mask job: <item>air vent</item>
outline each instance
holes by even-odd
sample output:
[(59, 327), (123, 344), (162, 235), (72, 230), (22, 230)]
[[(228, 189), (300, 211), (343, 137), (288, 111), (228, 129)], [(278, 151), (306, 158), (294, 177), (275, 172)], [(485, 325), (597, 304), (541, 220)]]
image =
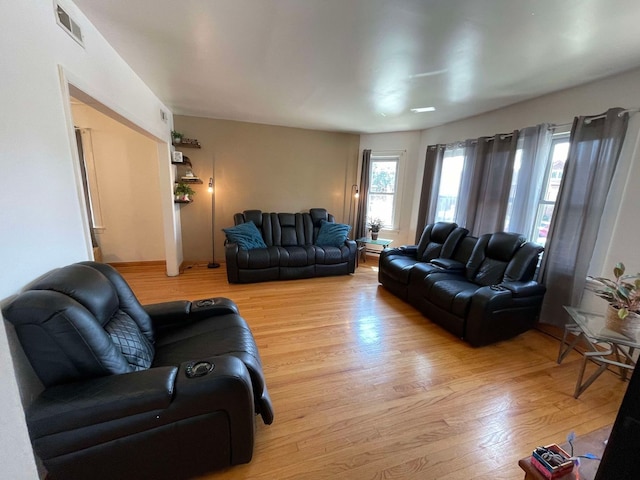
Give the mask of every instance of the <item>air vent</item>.
[(62, 7), (58, 4), (56, 4), (56, 20), (59, 26), (64, 30), (77, 42), (84, 47), (82, 34), (80, 26), (76, 23)]

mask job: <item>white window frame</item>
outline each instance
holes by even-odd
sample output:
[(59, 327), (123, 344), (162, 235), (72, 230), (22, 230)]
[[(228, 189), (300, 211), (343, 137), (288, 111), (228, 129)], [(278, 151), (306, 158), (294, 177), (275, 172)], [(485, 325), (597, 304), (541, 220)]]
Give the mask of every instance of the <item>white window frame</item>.
[[(399, 231), (400, 220), (401, 190), (400, 192), (401, 179), (404, 169), (404, 161), (405, 151), (392, 151), (378, 152), (372, 151), (370, 159), (369, 186), (369, 190), (367, 198), (367, 221), (375, 215), (371, 213), (370, 202), (370, 196), (374, 194), (377, 195), (393, 195), (392, 218), (392, 225), (383, 225), (382, 229), (389, 231), (391, 230), (395, 231)], [(392, 162), (396, 163), (396, 170), (394, 190), (393, 193), (381, 192), (371, 192), (373, 168), (374, 162)]]
[[(528, 236), (530, 240), (535, 242), (537, 239), (537, 226), (542, 223), (541, 215), (543, 206), (553, 206), (553, 210), (557, 201), (557, 197), (555, 201), (545, 200), (545, 196), (547, 192), (547, 187), (549, 183), (550, 177), (552, 175), (553, 157), (556, 145), (560, 143), (568, 143), (570, 138), (570, 132), (568, 131), (554, 133), (549, 150), (545, 172), (539, 198), (535, 208), (536, 208), (536, 213), (533, 224), (530, 226), (530, 230)], [(562, 176), (560, 179), (560, 186), (562, 182)], [(552, 218), (549, 221), (551, 224)]]

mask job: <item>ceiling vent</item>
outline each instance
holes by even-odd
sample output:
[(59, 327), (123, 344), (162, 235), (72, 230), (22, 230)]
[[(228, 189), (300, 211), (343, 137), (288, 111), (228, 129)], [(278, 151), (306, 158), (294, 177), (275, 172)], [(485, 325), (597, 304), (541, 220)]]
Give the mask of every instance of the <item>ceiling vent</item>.
[(82, 34), (80, 26), (76, 23), (62, 7), (58, 4), (56, 4), (56, 20), (58, 25), (64, 30), (77, 42), (84, 47)]

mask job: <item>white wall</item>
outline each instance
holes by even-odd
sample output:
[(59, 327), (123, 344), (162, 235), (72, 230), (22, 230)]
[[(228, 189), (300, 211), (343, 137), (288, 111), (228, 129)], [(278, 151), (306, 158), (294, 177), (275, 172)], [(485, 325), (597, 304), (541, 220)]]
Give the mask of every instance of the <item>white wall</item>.
[[(407, 132), (394, 132), (390, 133), (361, 135), (360, 142), (359, 165), (361, 165), (362, 151), (366, 149), (371, 149), (373, 153), (380, 152), (405, 150), (406, 152), (400, 169), (398, 181), (399, 187), (399, 200), (401, 207), (399, 213), (399, 230), (381, 230), (380, 237), (394, 240), (392, 246), (398, 246), (415, 243), (415, 225), (417, 221), (417, 212), (414, 213), (414, 206), (419, 199), (420, 194), (419, 185), (416, 193), (416, 171), (422, 179), (422, 167), (419, 167), (420, 139), (421, 131), (409, 131)], [(358, 179), (356, 183), (360, 183), (360, 171), (358, 171)], [(362, 196), (358, 201), (366, 201)]]
[(156, 142), (99, 112), (88, 105), (76, 103), (72, 105), (74, 123), (77, 127), (91, 129), (90, 136), (85, 137), (91, 143), (96, 172), (98, 192), (102, 214), (102, 228), (96, 235), (105, 262), (123, 262), (164, 260), (165, 253)]
[[(24, 0), (11, 3), (11, 12), (0, 32), (0, 58), (2, 74), (0, 81), (0, 134), (2, 178), (0, 223), (2, 230), (0, 237), (0, 300), (16, 293), (29, 282), (52, 268), (90, 258), (79, 193), (76, 187), (76, 169), (73, 159), (73, 137), (69, 134), (70, 120), (59, 76), (59, 64), (74, 84), (160, 139), (168, 140), (170, 127), (160, 120), (160, 108), (169, 111), (70, 2), (63, 1), (83, 29), (86, 49), (81, 47), (56, 25), (52, 0)], [(3, 323), (0, 329), (0, 382), (2, 386), (0, 397), (0, 463), (3, 477), (15, 480), (37, 477), (20, 402), (19, 391), (26, 366), (11, 361)], [(22, 396), (27, 403), (35, 392), (23, 389)]]

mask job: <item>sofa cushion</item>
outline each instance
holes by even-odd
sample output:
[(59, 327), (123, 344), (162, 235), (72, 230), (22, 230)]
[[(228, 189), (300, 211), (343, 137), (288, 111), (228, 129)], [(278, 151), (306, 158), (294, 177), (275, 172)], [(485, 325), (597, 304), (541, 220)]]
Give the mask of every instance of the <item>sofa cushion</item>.
[(343, 245), (340, 247), (323, 247), (315, 246), (315, 261), (316, 265), (334, 265), (344, 263), (349, 261), (350, 253), (349, 247)]
[(320, 229), (316, 240), (315, 245), (324, 247), (327, 246), (339, 247), (343, 246), (351, 229), (350, 225), (328, 222), (322, 219)]
[(260, 232), (256, 226), (252, 221), (239, 224), (233, 227), (225, 228), (223, 229), (229, 242), (237, 243), (240, 249), (249, 250), (259, 248), (266, 248), (267, 246), (264, 241)]
[(280, 255), (278, 265), (282, 267), (301, 267), (314, 264), (315, 254), (314, 246), (296, 246), (278, 247)]
[(474, 283), (461, 279), (452, 279), (450, 278), (437, 281), (430, 288), (427, 299), (435, 305), (461, 318), (466, 318), (473, 294), (481, 287)]
[(278, 266), (280, 261), (281, 247), (271, 246), (273, 247), (259, 248), (248, 250), (238, 250), (237, 257), (237, 267), (244, 269), (263, 269)]
[(394, 280), (405, 285), (409, 284), (409, 277), (412, 270), (417, 264), (424, 263), (416, 259), (402, 254), (391, 254), (386, 256), (385, 263), (384, 273)]

